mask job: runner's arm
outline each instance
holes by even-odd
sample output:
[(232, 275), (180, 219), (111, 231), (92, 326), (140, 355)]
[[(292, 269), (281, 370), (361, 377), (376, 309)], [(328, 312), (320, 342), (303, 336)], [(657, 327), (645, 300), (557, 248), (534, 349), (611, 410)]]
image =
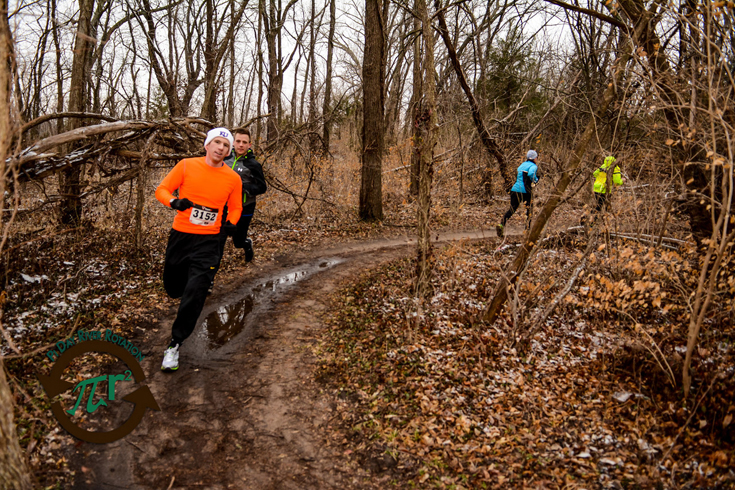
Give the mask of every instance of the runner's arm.
[(156, 197), (163, 205), (170, 207), (170, 201), (176, 197), (172, 193), (179, 188), (183, 181), (184, 172), (182, 163), (180, 162), (166, 175), (157, 188), (155, 192)]
[(243, 184), (243, 191), (250, 197), (256, 196), (265, 193), (267, 189), (267, 186), (261, 164), (256, 161), (253, 163), (248, 165), (253, 181)]
[(227, 204), (228, 212), (227, 219), (230, 223), (237, 224), (242, 213), (242, 203), (241, 199), (242, 193), (242, 184), (241, 179), (237, 176), (237, 185), (229, 195)]
[(621, 172), (620, 167), (616, 166), (613, 173), (613, 182), (614, 184), (619, 186), (623, 184), (623, 181)]
[(538, 182), (539, 178), (538, 173), (537, 175), (538, 167), (534, 165), (530, 167), (529, 175), (534, 183)]

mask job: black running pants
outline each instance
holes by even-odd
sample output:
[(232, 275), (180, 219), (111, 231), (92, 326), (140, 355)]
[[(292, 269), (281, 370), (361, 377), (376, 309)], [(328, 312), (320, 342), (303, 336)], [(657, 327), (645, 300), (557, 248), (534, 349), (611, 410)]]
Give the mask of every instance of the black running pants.
[(220, 258), (219, 246), (220, 242), (219, 235), (200, 235), (180, 232), (176, 230), (171, 230), (167, 247), (163, 276), (164, 287), (168, 295), (173, 298), (181, 298), (177, 315), (172, 327), (172, 337), (176, 342), (180, 343), (190, 336), (194, 329), (205, 302), (208, 288), (213, 280)]
[(530, 220), (531, 216), (531, 193), (523, 193), (512, 191), (510, 193), (511, 200), (510, 204), (510, 208), (505, 214), (502, 220), (502, 224), (504, 227), (508, 219), (510, 219), (522, 202), (526, 202), (527, 219)]
[[(235, 233), (233, 236), (233, 243), (236, 248), (244, 248), (250, 224), (252, 220), (256, 205), (254, 202), (252, 205), (246, 205), (243, 209), (241, 216), (236, 225)], [(223, 256), (227, 239), (227, 235), (223, 230), (220, 234), (219, 252), (220, 256), (220, 261), (218, 261), (215, 272), (219, 270), (220, 263)]]

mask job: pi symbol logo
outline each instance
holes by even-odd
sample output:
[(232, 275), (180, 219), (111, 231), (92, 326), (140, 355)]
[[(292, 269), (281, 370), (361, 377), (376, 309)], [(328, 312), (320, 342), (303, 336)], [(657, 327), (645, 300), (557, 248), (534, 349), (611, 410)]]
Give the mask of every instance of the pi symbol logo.
[[(51, 402), (51, 410), (59, 424), (73, 436), (87, 442), (100, 444), (113, 442), (124, 437), (133, 431), (142, 420), (147, 409), (161, 411), (148, 386), (141, 386), (121, 399), (127, 402), (132, 403), (134, 407), (127, 420), (118, 427), (108, 431), (92, 431), (79, 426), (71, 417), (77, 412), (87, 393), (87, 402), (82, 411), (91, 414), (101, 407), (108, 407), (107, 401), (115, 400), (117, 383), (125, 381), (134, 381), (139, 384), (145, 380), (145, 375), (140, 365), (134, 356), (120, 345), (101, 340), (89, 340), (77, 344), (65, 350), (56, 361), (48, 375), (38, 374), (38, 377), (50, 400), (73, 387), (72, 395), (78, 395), (73, 409), (64, 410), (59, 400)], [(106, 353), (116, 357), (127, 365), (128, 369), (122, 374), (105, 375), (86, 379), (75, 384), (62, 379), (63, 372), (76, 358), (92, 352)], [(98, 401), (93, 401), (98, 390), (101, 394)], [(97, 389), (107, 383), (107, 390)], [(106, 392), (107, 400), (104, 397)]]

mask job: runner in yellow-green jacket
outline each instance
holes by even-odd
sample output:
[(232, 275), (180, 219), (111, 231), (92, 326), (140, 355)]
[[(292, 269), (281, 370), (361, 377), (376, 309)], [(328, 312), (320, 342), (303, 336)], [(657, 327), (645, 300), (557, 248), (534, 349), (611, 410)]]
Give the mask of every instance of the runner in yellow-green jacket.
[[(610, 192), (614, 186), (619, 186), (623, 184), (621, 171), (619, 166), (615, 164), (616, 160), (615, 156), (607, 156), (604, 160), (603, 165), (594, 171), (593, 175), (595, 179), (593, 189), (596, 200), (596, 212), (600, 212), (607, 205)], [(612, 182), (608, 182), (608, 176), (612, 173)]]

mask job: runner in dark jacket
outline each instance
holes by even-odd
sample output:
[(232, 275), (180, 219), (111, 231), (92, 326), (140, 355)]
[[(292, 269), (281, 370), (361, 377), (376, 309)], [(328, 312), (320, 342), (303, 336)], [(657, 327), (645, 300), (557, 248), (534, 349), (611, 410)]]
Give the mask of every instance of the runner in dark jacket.
[[(235, 247), (244, 249), (246, 262), (253, 261), (254, 252), (252, 240), (247, 236), (256, 206), (256, 196), (265, 193), (267, 188), (261, 164), (256, 159), (251, 147), (251, 137), (248, 129), (235, 129), (233, 151), (223, 162), (238, 174), (242, 181), (242, 200), (243, 210), (241, 216), (234, 229), (229, 231)], [(220, 261), (223, 254), (228, 234), (224, 229), (220, 236)], [(209, 293), (213, 292), (213, 280), (209, 289)], [(218, 262), (217, 271), (219, 266)]]

